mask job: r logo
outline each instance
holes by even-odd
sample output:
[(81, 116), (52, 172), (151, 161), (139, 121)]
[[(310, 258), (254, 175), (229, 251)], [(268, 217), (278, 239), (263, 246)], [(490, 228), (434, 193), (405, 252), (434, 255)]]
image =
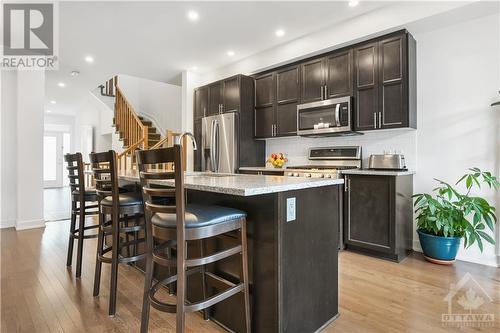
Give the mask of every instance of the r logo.
[(4, 47), (4, 56), (49, 56), (53, 55), (54, 47), (54, 19), (53, 4), (47, 3), (36, 3), (32, 4), (20, 3), (12, 3), (8, 4), (4, 4), (3, 13), (4, 31), (3, 35)]

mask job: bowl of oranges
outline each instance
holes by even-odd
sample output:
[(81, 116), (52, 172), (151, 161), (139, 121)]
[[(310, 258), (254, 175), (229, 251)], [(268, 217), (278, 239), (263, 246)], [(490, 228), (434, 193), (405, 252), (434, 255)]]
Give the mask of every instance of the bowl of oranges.
[(288, 161), (288, 160), (284, 155), (283, 153), (274, 153), (270, 155), (266, 162), (271, 165), (275, 168), (283, 168), (283, 167)]

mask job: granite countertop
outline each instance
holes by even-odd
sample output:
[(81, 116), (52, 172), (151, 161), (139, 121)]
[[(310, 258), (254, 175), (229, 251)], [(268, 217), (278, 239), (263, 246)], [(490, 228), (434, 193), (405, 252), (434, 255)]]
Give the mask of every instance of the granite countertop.
[(279, 168), (261, 167), (240, 167), (239, 170), (245, 171), (255, 171), (270, 172), (274, 172), (281, 173), (285, 171), (285, 168)]
[[(260, 175), (228, 174), (214, 174), (203, 172), (187, 172), (184, 180), (186, 189), (196, 190), (219, 193), (241, 196), (250, 196), (311, 188), (344, 184), (344, 179), (317, 179), (297, 177), (270, 176)], [(119, 174), (120, 179), (128, 181), (139, 181), (139, 176), (137, 170), (131, 170)], [(155, 184), (169, 186), (173, 186), (174, 180), (159, 180), (154, 182)]]
[(343, 174), (350, 175), (348, 174), (357, 175), (371, 175), (392, 176), (399, 176), (412, 175), (416, 173), (415, 171), (410, 170), (406, 171), (398, 170), (382, 170), (362, 169), (350, 169), (346, 170), (342, 170), (341, 173)]

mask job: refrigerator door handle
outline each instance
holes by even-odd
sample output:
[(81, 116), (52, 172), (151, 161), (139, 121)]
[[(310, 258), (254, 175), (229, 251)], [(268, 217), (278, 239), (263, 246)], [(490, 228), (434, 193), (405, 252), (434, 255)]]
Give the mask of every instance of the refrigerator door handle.
[(219, 172), (220, 156), (220, 149), (219, 140), (220, 142), (219, 133), (219, 123), (216, 119), (214, 122), (215, 123), (214, 138), (214, 148), (215, 146), (214, 153), (214, 159), (215, 163), (214, 166), (215, 172)]
[(211, 124), (211, 128), (210, 133), (211, 133), (210, 152), (210, 156), (211, 166), (210, 171), (215, 171), (215, 120), (212, 120)]

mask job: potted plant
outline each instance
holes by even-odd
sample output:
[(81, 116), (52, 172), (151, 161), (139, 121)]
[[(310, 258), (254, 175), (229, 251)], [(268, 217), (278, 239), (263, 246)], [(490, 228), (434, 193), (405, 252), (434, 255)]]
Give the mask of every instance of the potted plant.
[[(436, 179), (438, 186), (433, 190), (434, 194), (417, 194), (413, 196), (415, 198), (414, 205), (417, 216), (417, 232), (424, 255), (428, 261), (443, 264), (450, 264), (454, 262), (462, 238), (464, 238), (464, 247), (468, 248), (476, 242), (481, 252), (483, 251), (483, 240), (492, 244), (496, 241), (484, 230), (487, 228), (493, 231), (497, 218), (495, 214), (495, 208), (488, 203), (485, 199), (471, 194), (471, 190), (475, 187), (480, 188), (482, 183), (494, 190), (498, 190), (500, 183), (490, 172), (484, 172), (477, 168), (471, 168), (469, 173), (460, 178), (455, 187), (443, 181)], [(456, 186), (465, 183), (466, 194), (460, 193)]]

